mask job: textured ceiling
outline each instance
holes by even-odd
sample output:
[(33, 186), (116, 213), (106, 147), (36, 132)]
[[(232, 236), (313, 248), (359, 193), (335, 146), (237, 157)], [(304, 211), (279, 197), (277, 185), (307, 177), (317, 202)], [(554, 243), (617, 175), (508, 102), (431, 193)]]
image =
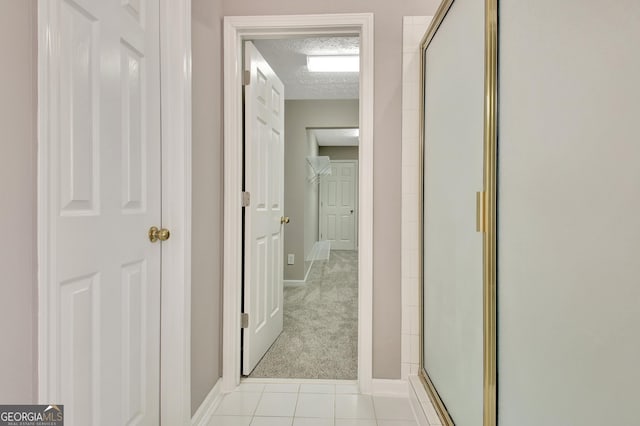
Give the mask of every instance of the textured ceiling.
[(319, 146), (357, 146), (359, 143), (359, 130), (356, 128), (345, 128), (341, 129), (313, 129), (312, 131), (314, 134), (317, 142)]
[(357, 99), (359, 95), (359, 73), (341, 73), (309, 72), (306, 65), (306, 55), (359, 54), (359, 37), (315, 37), (313, 38), (296, 38), (273, 40), (253, 40), (254, 44), (285, 85), (285, 99)]

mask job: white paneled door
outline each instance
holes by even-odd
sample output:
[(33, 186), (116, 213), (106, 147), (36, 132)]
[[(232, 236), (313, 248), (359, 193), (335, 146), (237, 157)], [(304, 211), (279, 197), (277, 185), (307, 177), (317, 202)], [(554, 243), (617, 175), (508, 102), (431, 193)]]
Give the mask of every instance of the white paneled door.
[(356, 242), (357, 212), (357, 161), (335, 160), (331, 162), (331, 175), (322, 176), (320, 182), (320, 240), (326, 240), (331, 242), (331, 248), (339, 250), (354, 250), (357, 246)]
[(44, 213), (46, 243), (42, 245), (41, 260), (46, 259), (41, 287), (46, 294), (47, 306), (41, 308), (47, 319), (44, 329), (46, 343), (41, 366), (41, 402), (65, 404), (66, 425), (159, 425), (160, 261), (160, 243), (150, 243), (147, 233), (151, 225), (160, 226), (160, 147), (159, 0), (59, 0), (40, 5), (41, 55), (41, 92), (40, 143), (46, 165)]
[(248, 315), (248, 324), (243, 330), (242, 373), (248, 376), (282, 331), (283, 325), (283, 258), (284, 142), (284, 88), (281, 81), (251, 42), (245, 42), (245, 68), (250, 74), (250, 81), (245, 87), (245, 191), (250, 192), (250, 204), (245, 210), (244, 297), (244, 313)]

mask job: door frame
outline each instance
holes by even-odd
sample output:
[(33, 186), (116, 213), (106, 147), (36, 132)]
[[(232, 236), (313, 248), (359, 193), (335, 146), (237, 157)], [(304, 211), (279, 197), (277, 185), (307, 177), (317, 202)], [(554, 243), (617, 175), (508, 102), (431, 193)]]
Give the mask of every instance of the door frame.
[[(160, 419), (163, 424), (191, 424), (191, 159), (191, 0), (160, 0), (160, 42), (162, 161), (162, 223), (173, 232), (170, 242), (162, 245), (161, 286), (160, 359)], [(49, 78), (58, 52), (49, 37), (49, 2), (38, 1), (37, 5), (38, 19), (38, 120), (37, 241), (38, 263), (38, 402), (51, 403), (48, 399), (48, 389), (51, 384), (47, 368), (51, 352), (47, 334), (49, 292), (47, 284), (52, 276), (52, 254), (54, 249), (50, 244), (54, 231), (49, 225), (49, 218), (53, 211), (48, 201), (49, 193), (46, 178), (52, 162), (48, 140), (50, 120), (49, 95), (57, 86)]]
[(243, 143), (242, 87), (243, 67), (242, 43), (245, 38), (283, 38), (303, 35), (313, 36), (324, 35), (356, 34), (360, 36), (360, 79), (359, 120), (360, 134), (358, 183), (360, 194), (358, 201), (358, 210), (363, 213), (359, 221), (359, 231), (358, 274), (359, 278), (358, 311), (358, 379), (361, 393), (371, 393), (372, 388), (373, 298), (373, 158), (374, 34), (373, 29), (374, 21), (372, 13), (356, 14), (289, 15), (283, 16), (241, 16), (224, 18), (224, 220), (223, 307), (223, 362), (222, 383), (223, 391), (230, 392), (240, 383), (241, 361), (240, 347), (241, 343), (242, 247), (242, 209), (241, 198), (243, 175)]
[[(359, 206), (358, 202), (359, 198), (359, 183), (357, 178), (354, 182), (355, 188), (354, 193), (355, 203), (354, 208), (355, 212), (354, 223), (354, 250), (358, 250), (359, 246), (358, 242)], [(356, 171), (359, 171), (359, 160), (330, 160), (330, 164), (337, 163), (351, 163), (355, 164)], [(319, 208), (318, 217), (319, 215), (319, 227), (318, 232), (322, 231), (322, 205), (321, 203), (318, 208)], [(320, 198), (320, 202), (322, 203), (322, 176), (319, 183), (320, 187), (319, 194)]]

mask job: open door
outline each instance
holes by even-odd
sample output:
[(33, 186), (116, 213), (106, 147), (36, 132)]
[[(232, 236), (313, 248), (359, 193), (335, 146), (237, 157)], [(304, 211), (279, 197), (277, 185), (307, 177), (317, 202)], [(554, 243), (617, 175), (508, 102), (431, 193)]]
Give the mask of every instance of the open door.
[(283, 329), (283, 227), (285, 220), (283, 216), (284, 184), (284, 85), (251, 42), (245, 42), (245, 69), (250, 78), (245, 90), (245, 191), (250, 194), (249, 206), (245, 207), (244, 286), (243, 312), (248, 318), (243, 329), (242, 374), (249, 375)]

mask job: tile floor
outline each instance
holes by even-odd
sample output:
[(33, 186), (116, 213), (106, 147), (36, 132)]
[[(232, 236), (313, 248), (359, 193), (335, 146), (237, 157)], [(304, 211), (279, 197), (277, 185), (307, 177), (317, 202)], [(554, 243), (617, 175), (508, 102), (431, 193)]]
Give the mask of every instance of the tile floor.
[(225, 396), (217, 408), (208, 426), (417, 426), (415, 418), (408, 398), (381, 396), (373, 396), (359, 394), (357, 384), (334, 384), (284, 383), (276, 384), (254, 383), (242, 383), (235, 391)]

